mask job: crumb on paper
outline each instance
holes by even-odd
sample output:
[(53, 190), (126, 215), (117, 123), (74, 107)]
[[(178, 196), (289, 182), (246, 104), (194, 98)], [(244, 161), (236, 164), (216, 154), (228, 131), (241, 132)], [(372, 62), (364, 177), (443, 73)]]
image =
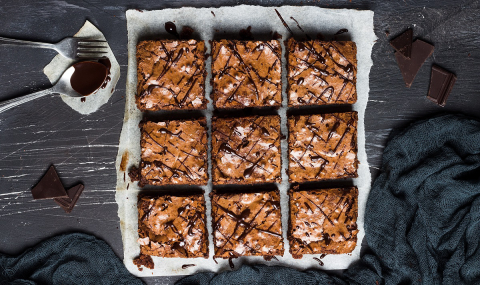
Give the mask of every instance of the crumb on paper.
[(148, 255), (140, 254), (138, 257), (133, 260), (133, 263), (137, 266), (139, 271), (143, 271), (143, 270), (142, 266), (147, 268), (150, 269), (154, 269), (154, 263), (152, 258)]

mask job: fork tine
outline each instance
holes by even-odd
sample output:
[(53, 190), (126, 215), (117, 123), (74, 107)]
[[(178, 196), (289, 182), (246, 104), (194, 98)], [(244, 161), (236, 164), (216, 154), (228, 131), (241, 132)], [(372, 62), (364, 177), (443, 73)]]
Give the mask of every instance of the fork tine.
[(105, 43), (108, 41), (102, 40), (92, 40), (86, 39), (82, 39), (78, 41), (79, 44), (84, 43)]
[(84, 50), (99, 49), (108, 49), (108, 47), (104, 46), (86, 46), (80, 45), (76, 48), (79, 50)]
[(100, 58), (104, 56), (107, 52), (80, 52), (75, 55), (79, 58)]
[(90, 59), (94, 60), (95, 59), (100, 59), (104, 57), (102, 56), (89, 56), (81, 55), (77, 55), (76, 58), (79, 59)]

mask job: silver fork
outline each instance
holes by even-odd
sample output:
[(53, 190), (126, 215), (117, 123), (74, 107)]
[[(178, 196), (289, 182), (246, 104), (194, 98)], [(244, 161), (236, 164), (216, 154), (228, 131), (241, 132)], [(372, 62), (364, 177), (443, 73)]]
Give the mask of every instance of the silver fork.
[(12, 45), (29, 47), (49, 49), (55, 50), (64, 57), (77, 60), (78, 59), (94, 59), (102, 57), (107, 51), (106, 41), (100, 40), (93, 40), (85, 38), (80, 38), (68, 37), (55, 44), (36, 42), (13, 39), (8, 38), (0, 37), (0, 45)]

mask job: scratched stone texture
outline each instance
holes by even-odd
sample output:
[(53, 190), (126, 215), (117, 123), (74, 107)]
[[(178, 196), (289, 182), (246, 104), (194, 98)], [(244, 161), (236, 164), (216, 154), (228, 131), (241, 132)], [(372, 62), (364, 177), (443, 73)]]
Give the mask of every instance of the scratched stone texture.
[[(55, 96), (45, 97), (0, 114), (0, 252), (14, 255), (44, 239), (60, 233), (79, 231), (93, 234), (105, 240), (119, 256), (123, 256), (122, 245), (114, 193), (116, 179), (114, 163), (123, 119), (127, 53), (127, 40), (125, 11), (132, 8), (149, 9), (175, 8), (192, 5), (187, 1), (145, 1), (141, 4), (132, 4), (126, 0), (49, 0), (41, 1), (19, 0), (0, 0), (0, 36), (50, 42), (55, 42), (74, 34), (87, 19), (96, 25), (105, 35), (123, 71), (113, 98), (98, 111), (89, 115), (79, 115)], [(433, 1), (423, 0), (383, 1), (252, 1), (213, 1), (199, 0), (192, 6), (199, 7), (245, 4), (272, 6), (299, 4), (335, 8), (370, 9), (375, 11), (375, 30), (378, 40), (373, 50), (373, 66), (370, 75), (370, 95), (366, 113), (366, 149), (373, 178), (378, 175), (382, 152), (388, 137), (392, 130), (404, 127), (415, 120), (443, 112), (460, 112), (480, 117), (480, 29), (480, 1)], [(0, 46), (0, 101), (49, 87), (49, 82), (41, 70), (55, 55), (55, 51)], [(421, 69), (411, 88), (406, 88), (387, 40), (409, 27), (414, 28), (414, 35), (436, 45), (434, 54)], [(62, 181), (68, 187), (82, 181), (86, 188), (73, 212), (67, 215), (53, 201), (32, 201), (30, 190), (51, 164), (55, 165)], [(432, 62), (457, 73), (458, 79), (445, 108), (438, 107), (426, 99)], [(147, 284), (171, 284), (180, 277), (143, 278)]]

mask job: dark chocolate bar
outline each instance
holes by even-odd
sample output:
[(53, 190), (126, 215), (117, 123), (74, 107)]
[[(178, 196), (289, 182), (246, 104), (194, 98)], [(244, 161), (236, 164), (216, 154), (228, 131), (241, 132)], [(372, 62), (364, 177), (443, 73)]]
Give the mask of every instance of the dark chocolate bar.
[(34, 188), (31, 189), (32, 195), (35, 200), (43, 199), (60, 198), (69, 198), (63, 186), (53, 165), (52, 165), (41, 179)]
[(73, 187), (72, 187), (67, 190), (68, 198), (54, 198), (54, 201), (62, 207), (66, 213), (70, 213), (73, 209), (84, 189), (84, 185), (80, 184), (77, 185)]
[(432, 55), (434, 50), (434, 46), (421, 40), (416, 40), (412, 45), (411, 59), (405, 57), (399, 52), (395, 52), (395, 56), (399, 67), (407, 87), (411, 87), (412, 84), (417, 74), (421, 67), (428, 58)]
[(439, 105), (443, 107), (446, 103), (446, 101), (456, 81), (456, 76), (452, 73), (441, 68), (441, 67), (434, 65), (432, 69), (430, 84), (429, 90), (427, 98)]
[(398, 52), (402, 54), (405, 57), (410, 59), (411, 57), (412, 43), (413, 29), (409, 29), (403, 33), (392, 40), (390, 41), (390, 45)]

